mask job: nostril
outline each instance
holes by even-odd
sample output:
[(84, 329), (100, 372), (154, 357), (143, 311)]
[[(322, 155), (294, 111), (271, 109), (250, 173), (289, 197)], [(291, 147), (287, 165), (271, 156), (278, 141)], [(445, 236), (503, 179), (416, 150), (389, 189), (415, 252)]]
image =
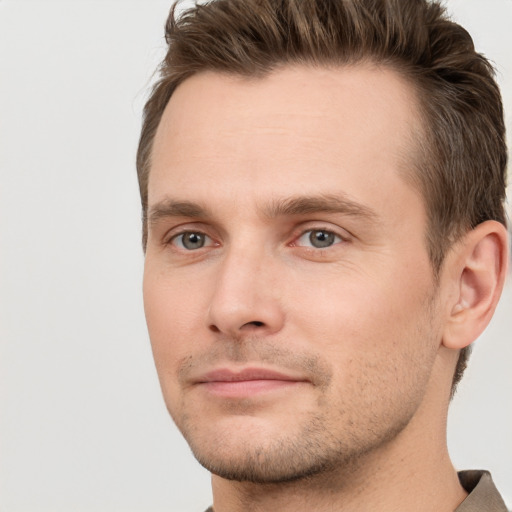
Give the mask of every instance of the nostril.
[(264, 326), (264, 323), (260, 321), (254, 321), (244, 324), (247, 325), (251, 325), (256, 327), (260, 327)]

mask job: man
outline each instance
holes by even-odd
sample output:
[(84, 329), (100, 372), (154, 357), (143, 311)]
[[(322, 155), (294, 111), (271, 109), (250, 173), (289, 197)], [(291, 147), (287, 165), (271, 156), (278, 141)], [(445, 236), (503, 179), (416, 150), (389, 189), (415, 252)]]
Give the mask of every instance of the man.
[(491, 67), (475, 50), (468, 32), (448, 19), (439, 4), (420, 0), (219, 0), (191, 9), (177, 19), (172, 11), (166, 29), (169, 50), (146, 108), (137, 162), (143, 209), (145, 260), (144, 291), (145, 309), (156, 365), (167, 408), (201, 464), (211, 471), (215, 512), (256, 511), (506, 511), (505, 505), (486, 472), (455, 472), (446, 448), (446, 417), (450, 398), (465, 368), (470, 346), (490, 321), (504, 284), (508, 254), (504, 210), (506, 153), (502, 105)]

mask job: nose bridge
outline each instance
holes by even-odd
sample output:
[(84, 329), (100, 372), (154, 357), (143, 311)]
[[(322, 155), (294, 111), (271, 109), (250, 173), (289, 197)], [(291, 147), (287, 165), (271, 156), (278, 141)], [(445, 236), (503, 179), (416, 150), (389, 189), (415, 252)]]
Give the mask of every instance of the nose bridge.
[(263, 267), (265, 257), (264, 252), (261, 247), (251, 247), (249, 242), (239, 247), (234, 247), (230, 248), (223, 263), (222, 271), (218, 279), (228, 287), (232, 286), (236, 287), (240, 285), (244, 287), (244, 283), (249, 284), (261, 274)]
[(254, 240), (243, 243), (236, 243), (227, 248), (222, 261), (218, 268), (218, 272), (214, 290), (209, 309), (208, 320), (210, 328), (234, 336), (240, 335), (242, 331), (247, 331), (256, 329), (274, 332), (282, 326), (282, 312), (271, 282), (272, 266), (272, 256), (266, 252), (263, 244), (257, 244)]

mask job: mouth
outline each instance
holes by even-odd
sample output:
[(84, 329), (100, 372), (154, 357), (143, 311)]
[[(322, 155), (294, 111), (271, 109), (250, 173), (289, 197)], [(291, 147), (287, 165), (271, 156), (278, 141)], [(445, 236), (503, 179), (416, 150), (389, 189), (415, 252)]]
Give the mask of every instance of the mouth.
[(261, 368), (246, 368), (239, 371), (234, 371), (230, 369), (219, 369), (209, 372), (197, 379), (196, 384), (198, 385), (208, 393), (215, 396), (227, 398), (243, 398), (263, 394), (276, 392), (288, 389), (310, 381), (300, 376), (296, 376)]

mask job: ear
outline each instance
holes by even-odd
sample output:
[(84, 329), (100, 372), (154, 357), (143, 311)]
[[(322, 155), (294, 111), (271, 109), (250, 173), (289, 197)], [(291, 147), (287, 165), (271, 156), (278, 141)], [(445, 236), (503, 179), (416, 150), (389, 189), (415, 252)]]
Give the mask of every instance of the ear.
[(443, 340), (443, 344), (446, 348), (455, 349), (461, 349), (471, 344), (483, 331), (491, 319), (501, 294), (507, 272), (508, 254), (508, 243), (507, 230), (501, 223), (494, 221), (486, 221), (467, 233), (459, 244), (453, 256), (448, 263), (451, 267), (448, 271), (453, 277), (454, 293), (449, 305), (448, 320), (445, 325)]

